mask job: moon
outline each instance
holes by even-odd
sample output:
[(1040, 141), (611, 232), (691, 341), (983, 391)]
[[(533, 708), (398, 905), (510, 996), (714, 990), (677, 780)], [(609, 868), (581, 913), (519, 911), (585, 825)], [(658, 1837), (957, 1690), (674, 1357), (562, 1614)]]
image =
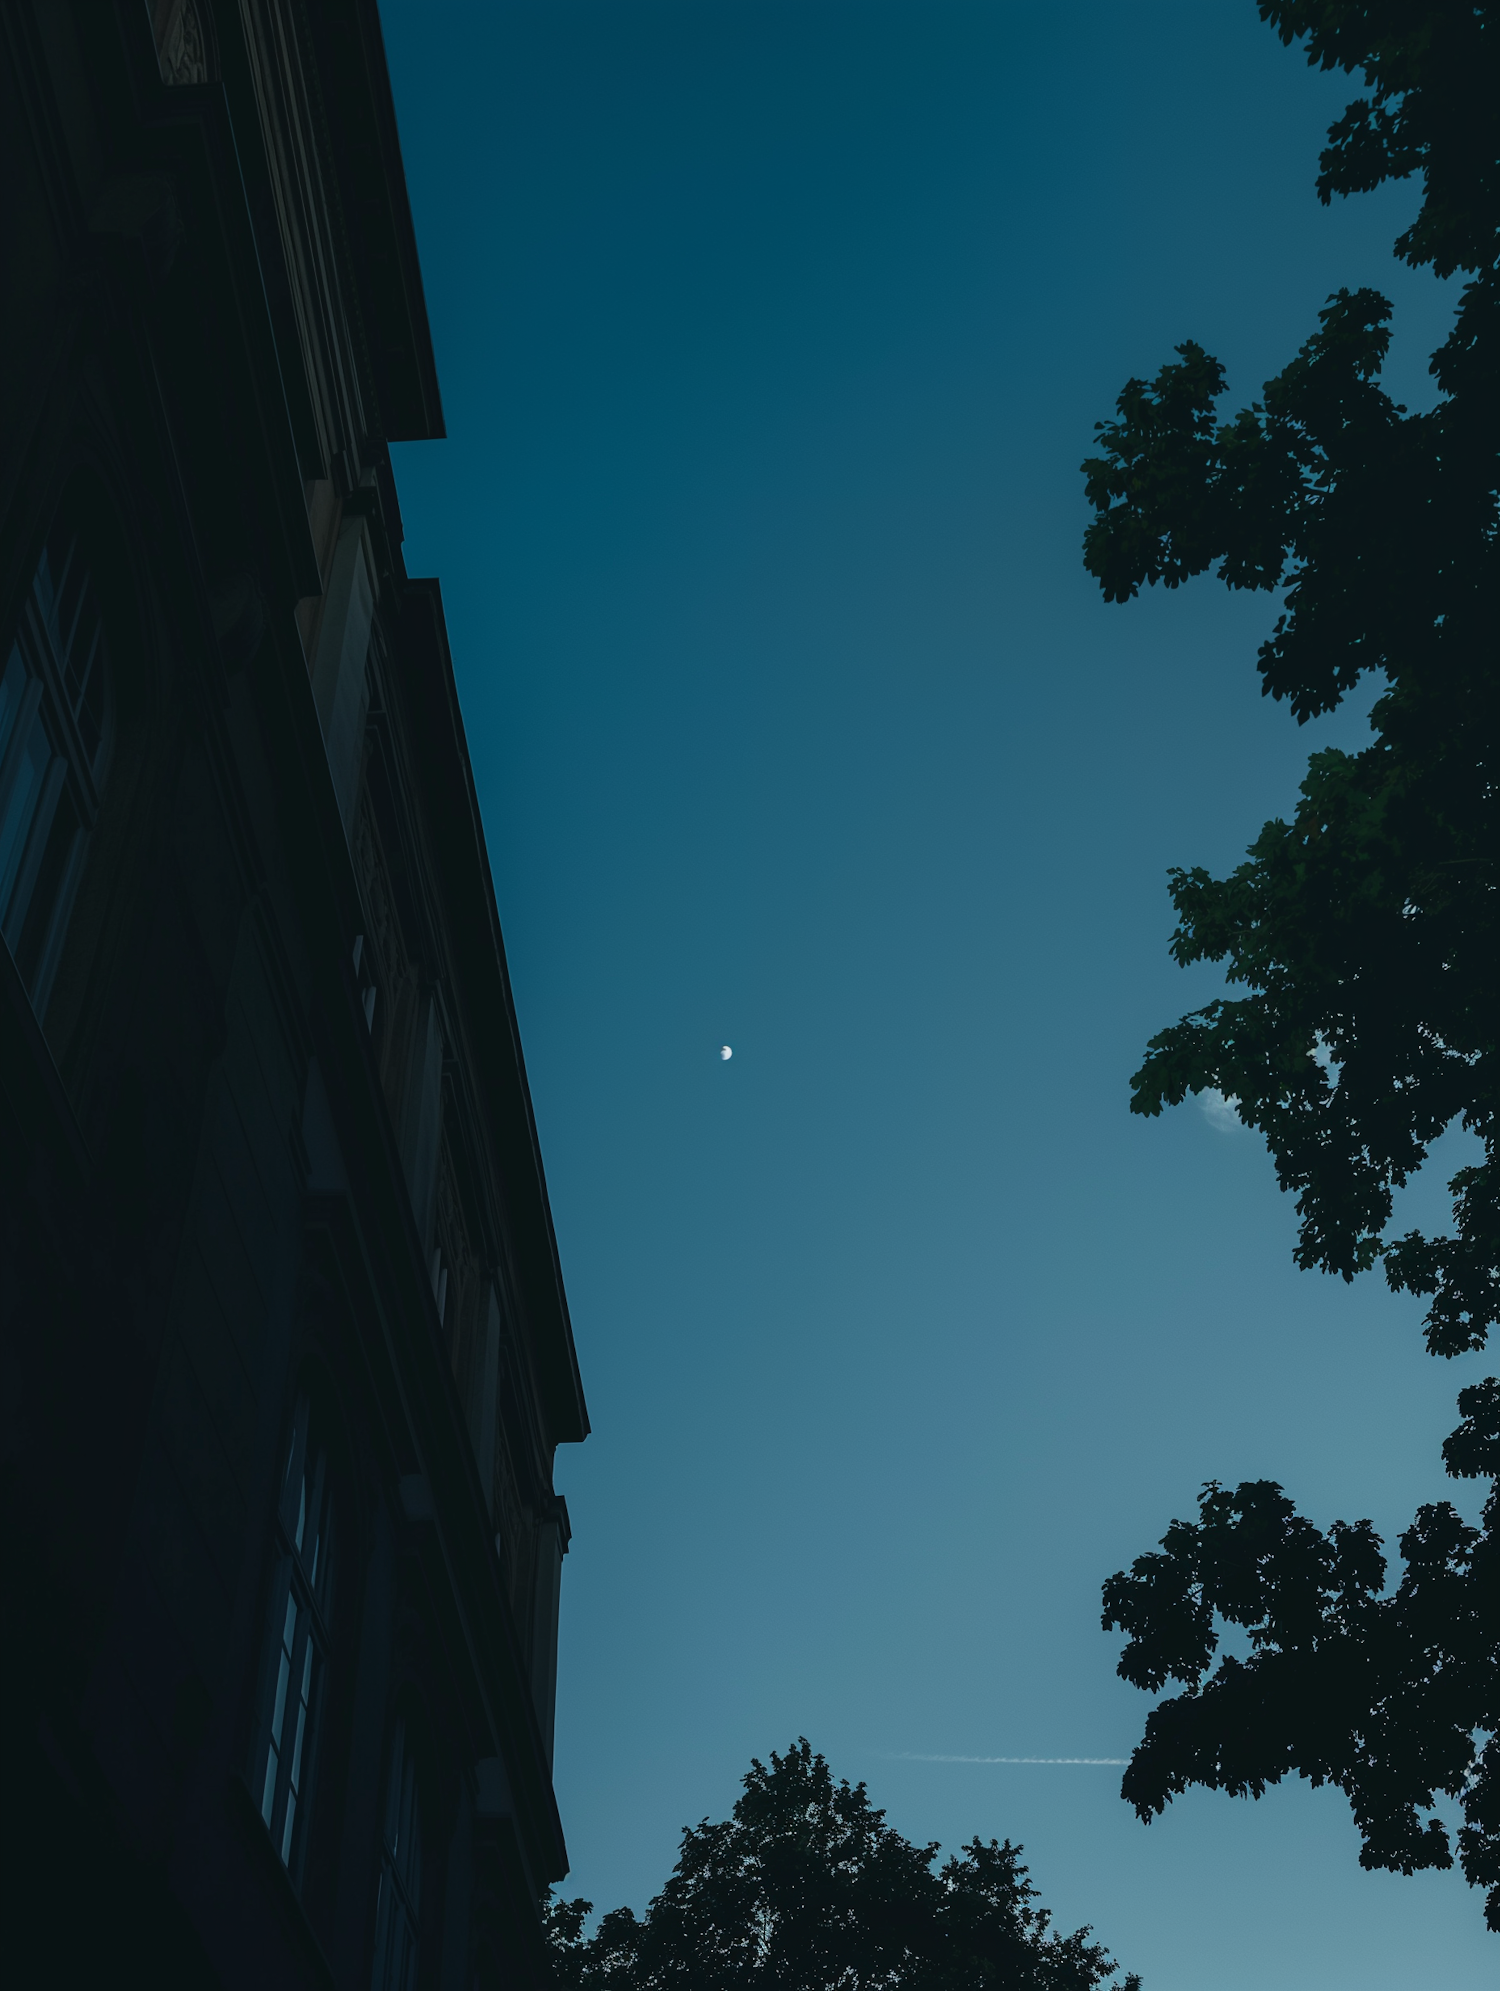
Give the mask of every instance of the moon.
[(728, 1062), (733, 1056), (732, 1047), (726, 1044), (721, 1046), (719, 1054), (722, 1061)]

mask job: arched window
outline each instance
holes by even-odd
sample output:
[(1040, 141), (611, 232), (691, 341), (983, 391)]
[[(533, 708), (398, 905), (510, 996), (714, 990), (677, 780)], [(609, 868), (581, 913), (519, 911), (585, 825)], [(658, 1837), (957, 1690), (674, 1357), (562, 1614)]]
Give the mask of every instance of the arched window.
[(26, 604), (0, 678), (0, 927), (39, 1017), (45, 1012), (107, 771), (112, 729), (112, 694), (107, 636), (84, 549), (73, 526), (60, 517), (41, 553)]
[(264, 1670), (255, 1774), (261, 1814), (284, 1864), (296, 1880), (301, 1867), (327, 1657), (332, 1580), (332, 1516), (324, 1450), (318, 1445), (307, 1396), (299, 1399), (286, 1461), (277, 1515), (278, 1565), (271, 1595), (267, 1663)]
[(417, 1972), (421, 1869), (420, 1814), (415, 1766), (407, 1744), (405, 1724), (399, 1719), (394, 1730), (388, 1778), (377, 1904), (373, 1991), (414, 1991)]

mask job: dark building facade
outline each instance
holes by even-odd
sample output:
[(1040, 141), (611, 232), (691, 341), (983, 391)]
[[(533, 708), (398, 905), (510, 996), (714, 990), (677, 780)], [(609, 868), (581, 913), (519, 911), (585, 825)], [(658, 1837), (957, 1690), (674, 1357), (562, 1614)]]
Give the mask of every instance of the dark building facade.
[(545, 1978), (539, 1897), (567, 1868), (551, 1773), (558, 1592), (569, 1527), (551, 1463), (588, 1428), (437, 583), (408, 577), (387, 444), (444, 433), (376, 0), (0, 0), (0, 1361), (4, 1735), (0, 1796), (6, 1984), (292, 1987), (450, 1991)]

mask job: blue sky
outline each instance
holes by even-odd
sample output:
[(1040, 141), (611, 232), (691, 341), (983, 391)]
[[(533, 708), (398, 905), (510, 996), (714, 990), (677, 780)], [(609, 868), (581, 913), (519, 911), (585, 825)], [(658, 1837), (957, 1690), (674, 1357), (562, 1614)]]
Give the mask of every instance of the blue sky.
[(1116, 1680), (1098, 1589), (1215, 1478), (1277, 1477), (1319, 1523), (1368, 1514), (1391, 1540), (1420, 1500), (1448, 1495), (1437, 1453), (1475, 1359), (1442, 1367), (1422, 1355), (1413, 1304), (1292, 1270), (1292, 1219), (1259, 1141), (1189, 1106), (1148, 1125), (1125, 1110), (1144, 1039), (1215, 986), (1169, 962), (1168, 864), (1231, 865), (1267, 816), (1288, 807), (1311, 745), (1361, 736), (1358, 712), (1304, 730), (1258, 696), (1253, 653), (1275, 610), (1209, 582), (1109, 609), (1080, 567), (1081, 460), (1121, 384), (1193, 336), (1223, 358), (1243, 399), (1292, 355), (1333, 287), (1375, 282), (1398, 302), (1395, 384), (1415, 403), (1453, 298), (1390, 258), (1409, 190), (1321, 209), (1311, 190), (1322, 133), (1350, 92), (1282, 49), (1248, 0), (1010, 6), (1003, 0), (570, 0), (473, 6), (386, 0), (386, 31), (451, 440), (396, 451), (411, 571), (441, 574), (595, 1435), (558, 1461), (576, 1532), (565, 1580), (557, 1771), (577, 1894), (641, 1907), (670, 1871), (681, 1825), (728, 1812), (747, 1761), (804, 1733), (915, 1838), (1013, 1837), (1062, 1923), (1087, 1922), (1152, 1991), (1490, 1991), (1500, 1951), (1459, 1877), (1363, 1875), (1344, 1800), (1295, 1785), (1252, 1805), (1197, 1793), (1145, 1830), (1120, 1802), (1115, 1768), (920, 1761), (935, 1756), (1127, 1757), (1149, 1704)]

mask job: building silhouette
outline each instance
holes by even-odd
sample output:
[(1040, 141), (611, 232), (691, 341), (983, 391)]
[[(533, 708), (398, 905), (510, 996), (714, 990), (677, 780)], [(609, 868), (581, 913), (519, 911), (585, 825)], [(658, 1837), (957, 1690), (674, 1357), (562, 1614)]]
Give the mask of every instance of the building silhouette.
[(376, 0), (0, 0), (0, 1201), (0, 1496), (3, 1500), (4, 1837), (7, 1985), (303, 1987), (449, 1991), (545, 1978), (539, 1897), (567, 1868), (551, 1773), (558, 1594), (569, 1519), (552, 1486), (553, 1451), (588, 1428), (437, 582), (407, 576), (388, 445), (444, 433)]

